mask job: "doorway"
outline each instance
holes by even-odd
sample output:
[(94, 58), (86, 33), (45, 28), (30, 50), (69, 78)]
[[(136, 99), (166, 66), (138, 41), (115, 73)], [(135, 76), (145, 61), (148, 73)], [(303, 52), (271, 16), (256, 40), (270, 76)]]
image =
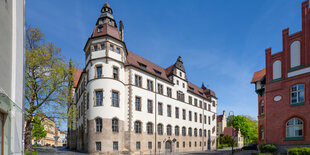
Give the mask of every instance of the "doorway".
[(172, 143), (169, 139), (168, 142), (167, 140), (165, 146), (166, 152), (172, 152)]
[(3, 151), (4, 141), (3, 143), (4, 139), (4, 114), (0, 112), (0, 155), (3, 155), (4, 149)]

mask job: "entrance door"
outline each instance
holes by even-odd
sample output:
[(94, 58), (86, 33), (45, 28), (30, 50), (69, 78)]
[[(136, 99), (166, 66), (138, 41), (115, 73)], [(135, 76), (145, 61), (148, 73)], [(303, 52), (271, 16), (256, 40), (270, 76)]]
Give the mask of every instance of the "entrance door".
[(0, 155), (3, 155), (3, 146), (4, 144), (3, 145), (4, 141), (3, 143), (4, 137), (4, 114), (0, 112)]
[(171, 141), (166, 141), (166, 147), (165, 145), (166, 152), (172, 152), (172, 146)]

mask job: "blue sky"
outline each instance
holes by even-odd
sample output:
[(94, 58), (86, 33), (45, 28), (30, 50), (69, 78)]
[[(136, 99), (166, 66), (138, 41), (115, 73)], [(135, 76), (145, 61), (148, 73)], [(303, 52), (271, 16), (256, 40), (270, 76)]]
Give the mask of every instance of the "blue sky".
[[(218, 98), (218, 113), (232, 110), (238, 115), (249, 115), (257, 119), (257, 96), (254, 91), (254, 85), (250, 84), (253, 73), (265, 67), (265, 49), (271, 47), (274, 54), (282, 50), (282, 29), (290, 27), (290, 34), (301, 30), (301, 4), (303, 0), (237, 0), (233, 1), (201, 0), (108, 0), (113, 10), (116, 21), (122, 20), (125, 28), (125, 40), (128, 50), (138, 54), (165, 68), (175, 62), (178, 56), (182, 56), (189, 81), (199, 86), (204, 82), (210, 89), (214, 90)], [(63, 55), (79, 63), (80, 67), (84, 66), (84, 55), (83, 48), (95, 25), (96, 21), (100, 14), (100, 9), (107, 0), (27, 0), (26, 5), (26, 23), (39, 28), (45, 35), (47, 41), (52, 41), (58, 47), (62, 49)]]

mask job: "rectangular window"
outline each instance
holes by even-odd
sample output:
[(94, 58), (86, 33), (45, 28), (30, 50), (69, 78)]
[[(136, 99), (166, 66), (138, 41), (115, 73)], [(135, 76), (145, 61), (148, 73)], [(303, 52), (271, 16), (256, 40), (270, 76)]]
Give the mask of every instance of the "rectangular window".
[(194, 99), (194, 105), (197, 106), (197, 99)]
[(148, 100), (147, 103), (148, 101), (147, 107), (148, 105), (148, 113), (153, 113), (153, 104), (152, 100)]
[(101, 44), (101, 50), (104, 50), (105, 49), (105, 45), (103, 44)]
[(190, 95), (188, 99), (190, 100), (188, 101), (191, 106), (192, 104), (192, 97)]
[(96, 93), (96, 106), (102, 106), (103, 98), (103, 94), (102, 90), (94, 92)]
[(184, 108), (182, 111), (182, 116), (183, 120), (186, 120), (186, 110)]
[(197, 122), (197, 113), (195, 111), (194, 116), (195, 122)]
[(175, 107), (175, 117), (178, 118), (179, 118), (179, 108), (177, 107)]
[(158, 115), (163, 115), (163, 104), (162, 103), (158, 103)]
[(204, 109), (207, 110), (207, 105), (208, 104), (204, 103)]
[(211, 123), (211, 119), (209, 115), (208, 117), (208, 123), (210, 126)]
[(94, 51), (98, 51), (98, 46), (96, 44), (94, 47)]
[(118, 150), (118, 143), (119, 142), (115, 141), (113, 143), (113, 150)]
[(101, 151), (101, 142), (96, 142), (96, 149), (97, 151)]
[(163, 94), (163, 85), (159, 84), (158, 85), (158, 92), (159, 94)]
[(202, 108), (202, 101), (199, 101), (199, 107)]
[(139, 87), (142, 87), (142, 77), (137, 75), (135, 75), (135, 85)]
[(161, 142), (158, 142), (158, 148), (161, 149)]
[(152, 142), (148, 142), (148, 149), (152, 149)]
[(103, 30), (102, 26), (101, 28), (98, 28), (98, 32), (102, 32)]
[(141, 111), (141, 98), (140, 97), (136, 97), (135, 100), (135, 107), (136, 111)]
[(205, 114), (204, 117), (204, 123), (207, 124), (207, 119)]
[(95, 78), (101, 78), (102, 76), (102, 66), (98, 66), (96, 67), (97, 77)]
[(112, 45), (110, 45), (110, 51), (114, 51), (114, 46)]
[(119, 93), (115, 91), (112, 91), (112, 106), (117, 107), (119, 107)]
[(167, 105), (167, 116), (170, 117), (171, 117), (171, 106), (169, 105)]
[(172, 93), (171, 88), (167, 87), (167, 95), (168, 97), (172, 97)]
[(202, 122), (202, 114), (199, 115), (200, 121), (201, 124)]
[(183, 140), (183, 148), (185, 148), (185, 142)]
[(193, 112), (189, 111), (189, 121), (192, 121), (192, 113)]
[(184, 93), (180, 91), (177, 91), (177, 100), (185, 102), (184, 101)]
[(153, 91), (153, 81), (149, 80), (147, 80), (147, 89), (151, 91)]
[(113, 68), (113, 78), (117, 80), (119, 79), (119, 73), (118, 68), (114, 67)]
[(119, 55), (120, 53), (120, 48), (116, 48), (116, 51)]
[(211, 111), (211, 106), (212, 105), (208, 104), (208, 110)]
[(139, 141), (137, 142), (136, 143), (136, 150), (140, 150), (141, 146), (140, 145), (140, 141)]
[(176, 142), (176, 147), (179, 148), (179, 142)]

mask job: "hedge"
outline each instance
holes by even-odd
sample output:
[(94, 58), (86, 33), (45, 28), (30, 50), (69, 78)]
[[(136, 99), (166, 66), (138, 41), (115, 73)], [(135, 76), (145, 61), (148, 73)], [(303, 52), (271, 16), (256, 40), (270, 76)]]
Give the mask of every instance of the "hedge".
[(289, 154), (290, 155), (309, 155), (310, 153), (310, 147), (295, 147), (297, 148), (293, 148), (287, 149), (287, 150)]
[(264, 145), (260, 145), (260, 147), (259, 147), (261, 152), (264, 153), (268, 153), (266, 152), (270, 153), (274, 152), (278, 150), (277, 146), (273, 144), (262, 144)]

